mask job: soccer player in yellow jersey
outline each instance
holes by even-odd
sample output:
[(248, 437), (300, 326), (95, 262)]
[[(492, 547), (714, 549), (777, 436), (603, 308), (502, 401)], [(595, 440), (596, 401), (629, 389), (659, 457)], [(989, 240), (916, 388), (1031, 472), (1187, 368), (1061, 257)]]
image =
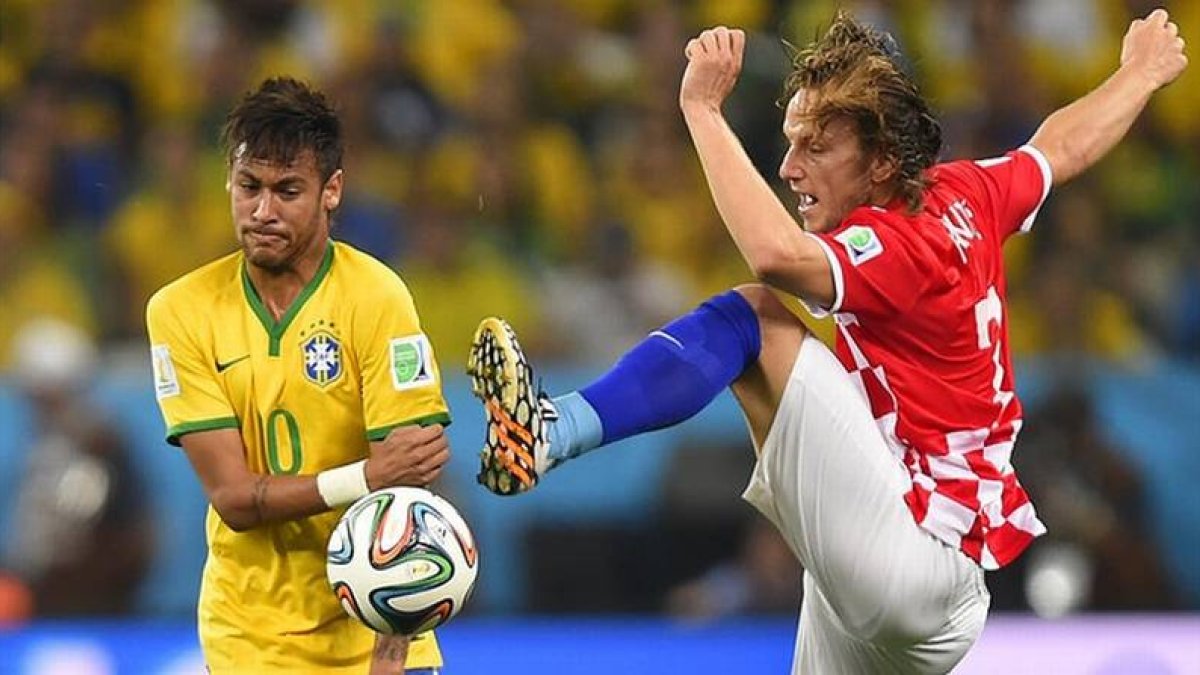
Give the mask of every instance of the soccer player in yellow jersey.
[(228, 187), (239, 251), (197, 269), (159, 290), (148, 303), (147, 316), (156, 393), (171, 444), (182, 445), (211, 503), (206, 522), (208, 549), (198, 608), (200, 642), (211, 673), (405, 673), (436, 673), (442, 660), (432, 633), (409, 639), (375, 634), (344, 613), (325, 579), (326, 540), (346, 505), (370, 490), (397, 485), (427, 485), (439, 474), (450, 454), (442, 426), (450, 420), (432, 350), (421, 329), (412, 298), (398, 276), (374, 258), (330, 238), (330, 219), (343, 194), (342, 141), (339, 119), (324, 95), (293, 79), (267, 79), (230, 111), (224, 131), (229, 163)]

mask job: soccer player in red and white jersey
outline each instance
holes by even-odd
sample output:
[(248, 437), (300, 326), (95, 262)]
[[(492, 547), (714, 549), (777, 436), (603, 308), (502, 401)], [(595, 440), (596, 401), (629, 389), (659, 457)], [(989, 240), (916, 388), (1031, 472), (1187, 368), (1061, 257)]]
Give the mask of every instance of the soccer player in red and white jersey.
[[(750, 268), (761, 281), (713, 298), (649, 336), (588, 388), (552, 399), (539, 392), (512, 330), (498, 318), (483, 320), (468, 365), (490, 421), (480, 480), (500, 495), (531, 489), (547, 471), (595, 447), (689, 418), (728, 385), (747, 418), (759, 460), (744, 496), (776, 524), (806, 571), (794, 670), (803, 673), (944, 673), (957, 664), (982, 631), (989, 602), (982, 572), (1011, 563), (1044, 528), (1009, 462), (1022, 421), (1008, 352), (1002, 243), (1012, 235), (1029, 230), (1050, 189), (1089, 168), (1121, 139), (1156, 90), (1174, 80), (1187, 65), (1183, 41), (1164, 10), (1132, 22), (1124, 40), (1118, 70), (1095, 90), (1049, 116), (1027, 144), (999, 158), (935, 164), (942, 145), (940, 125), (898, 62), (892, 39), (840, 12), (825, 35), (796, 56), (783, 128), (789, 147), (779, 172), (797, 198), (802, 230), (755, 169), (720, 111), (742, 68), (744, 33), (718, 26), (689, 41), (679, 102), (723, 221)], [(777, 299), (774, 290), (798, 296), (817, 314), (833, 313), (837, 326), (836, 358)]]

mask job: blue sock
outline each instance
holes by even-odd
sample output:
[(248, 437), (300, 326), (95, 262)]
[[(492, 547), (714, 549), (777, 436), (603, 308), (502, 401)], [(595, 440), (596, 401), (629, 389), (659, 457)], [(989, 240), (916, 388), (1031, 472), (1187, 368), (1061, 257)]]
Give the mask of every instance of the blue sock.
[(757, 360), (761, 347), (761, 337), (757, 315), (744, 297), (733, 290), (707, 300), (692, 311), (654, 332), (628, 352), (603, 376), (578, 392), (554, 399), (561, 420), (550, 426), (550, 455), (561, 460), (577, 456), (600, 445), (607, 444), (641, 433), (673, 425), (692, 417), (737, 379), (746, 368)]

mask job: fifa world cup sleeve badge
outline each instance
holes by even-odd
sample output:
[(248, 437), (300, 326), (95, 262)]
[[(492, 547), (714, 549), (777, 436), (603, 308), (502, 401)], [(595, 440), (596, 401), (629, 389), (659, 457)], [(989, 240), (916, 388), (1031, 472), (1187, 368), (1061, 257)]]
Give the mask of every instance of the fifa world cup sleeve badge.
[(398, 392), (435, 383), (431, 350), (428, 340), (423, 333), (411, 336), (392, 339), (389, 343), (389, 356), (393, 386)]
[(160, 400), (181, 394), (181, 390), (168, 345), (164, 344), (152, 345), (151, 353), (152, 359), (152, 369), (155, 388), (156, 399)]

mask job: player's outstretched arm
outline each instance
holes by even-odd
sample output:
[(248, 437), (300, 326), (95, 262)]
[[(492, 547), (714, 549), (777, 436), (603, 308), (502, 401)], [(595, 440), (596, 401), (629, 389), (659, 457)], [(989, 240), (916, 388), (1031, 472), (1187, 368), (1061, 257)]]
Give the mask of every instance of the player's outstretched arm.
[(835, 299), (831, 267), (819, 245), (807, 236), (755, 167), (721, 112), (721, 106), (735, 85), (742, 66), (745, 39), (743, 31), (718, 26), (707, 30), (688, 42), (685, 51), (688, 63), (682, 79), (679, 101), (684, 118), (701, 162), (715, 204), (735, 244), (756, 277), (772, 286), (823, 305), (828, 305)]
[(233, 531), (245, 531), (266, 523), (303, 518), (346, 504), (370, 490), (399, 485), (427, 485), (437, 477), (450, 455), (442, 426), (432, 425), (427, 427), (406, 426), (394, 429), (384, 440), (372, 443), (369, 459), (329, 470), (316, 475), (267, 475), (250, 471), (245, 459), (245, 448), (237, 429), (219, 429), (189, 433), (179, 438), (212, 506)]
[(1184, 52), (1185, 42), (1165, 10), (1157, 9), (1144, 18), (1133, 21), (1123, 40), (1119, 68), (1097, 89), (1048, 116), (1029, 142), (1041, 151), (1049, 162), (1055, 186), (1067, 182), (1093, 165), (1118, 143), (1147, 104), (1152, 94), (1178, 77), (1189, 62)]

